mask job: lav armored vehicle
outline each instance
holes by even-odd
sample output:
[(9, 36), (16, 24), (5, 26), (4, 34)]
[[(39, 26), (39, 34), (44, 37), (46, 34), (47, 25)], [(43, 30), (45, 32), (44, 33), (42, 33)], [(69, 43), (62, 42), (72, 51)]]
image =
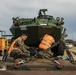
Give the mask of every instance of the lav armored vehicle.
[(63, 20), (64, 20), (63, 16), (62, 18), (58, 17), (56, 19), (52, 16), (50, 15), (46, 15), (46, 13), (47, 9), (40, 9), (37, 17), (31, 18), (23, 18), (15, 17), (17, 18), (14, 17), (12, 18), (13, 22), (13, 24), (10, 29), (10, 30), (14, 37), (12, 38), (17, 38), (18, 37), (23, 33), (27, 34), (28, 36), (28, 38), (26, 42), (25, 43), (30, 46), (38, 46), (40, 42), (40, 38), (44, 36), (45, 34), (49, 34), (50, 35), (55, 34), (55, 40), (56, 42), (60, 40), (61, 40), (62, 35), (64, 34), (64, 30), (65, 30), (62, 25), (64, 24)]
[(46, 15), (46, 13), (47, 9), (40, 9), (37, 17), (31, 18), (23, 18), (15, 17), (17, 18), (14, 17), (12, 18), (13, 22), (13, 24), (10, 29), (10, 30), (14, 37), (12, 39), (19, 37), (22, 33), (24, 33), (28, 35), (28, 39), (25, 41), (26, 45), (36, 47), (38, 47), (42, 37), (46, 34), (53, 35), (54, 35), (55, 40), (55, 44), (53, 48), (51, 49), (53, 50), (57, 50), (58, 49), (61, 55), (62, 53), (62, 56), (64, 52), (64, 48), (63, 44), (61, 44), (64, 39), (65, 31), (66, 30), (63, 26), (64, 22), (63, 23), (64, 18), (62, 17), (63, 18), (57, 17), (56, 20), (53, 16), (49, 15)]

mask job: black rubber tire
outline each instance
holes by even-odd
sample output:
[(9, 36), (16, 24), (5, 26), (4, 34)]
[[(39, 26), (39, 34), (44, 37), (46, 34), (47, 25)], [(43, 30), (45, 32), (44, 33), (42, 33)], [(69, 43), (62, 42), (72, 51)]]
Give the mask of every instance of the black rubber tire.
[(63, 56), (64, 54), (64, 45), (61, 41), (59, 44), (51, 49), (54, 54), (53, 56), (55, 57), (58, 56)]
[(58, 45), (58, 55), (59, 55), (63, 56), (64, 54), (64, 46), (62, 42)]

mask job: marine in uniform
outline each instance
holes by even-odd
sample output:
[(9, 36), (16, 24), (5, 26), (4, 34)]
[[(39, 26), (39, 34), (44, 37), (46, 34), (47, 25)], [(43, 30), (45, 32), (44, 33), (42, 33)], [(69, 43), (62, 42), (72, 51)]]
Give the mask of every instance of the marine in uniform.
[(44, 36), (40, 44), (39, 43), (39, 48), (40, 50), (38, 56), (42, 56), (44, 58), (49, 58), (53, 56), (53, 53), (51, 52), (51, 48), (53, 44), (55, 41), (53, 37), (53, 36), (47, 34), (45, 35)]
[(24, 42), (27, 38), (27, 35), (26, 34), (22, 34), (21, 36), (14, 40), (11, 46), (8, 51), (8, 55), (9, 53), (11, 57), (12, 56), (15, 58), (25, 58), (30, 57), (30, 50), (29, 52), (30, 47), (28, 47), (27, 44), (26, 46)]

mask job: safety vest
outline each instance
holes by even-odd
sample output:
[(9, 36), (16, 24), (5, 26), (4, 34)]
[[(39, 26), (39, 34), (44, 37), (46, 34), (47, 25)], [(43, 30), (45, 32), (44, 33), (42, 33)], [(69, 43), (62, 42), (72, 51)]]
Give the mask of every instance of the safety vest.
[(20, 47), (15, 47), (16, 42), (21, 38), (19, 38), (15, 39), (12, 43), (11, 46), (8, 51), (8, 55), (9, 54), (15, 49), (13, 48), (17, 48), (14, 50), (18, 50), (19, 48)]
[(51, 36), (47, 34), (43, 37), (43, 38), (40, 44), (39, 43), (39, 48), (44, 49), (42, 50), (46, 50), (51, 47), (54, 42), (54, 38)]

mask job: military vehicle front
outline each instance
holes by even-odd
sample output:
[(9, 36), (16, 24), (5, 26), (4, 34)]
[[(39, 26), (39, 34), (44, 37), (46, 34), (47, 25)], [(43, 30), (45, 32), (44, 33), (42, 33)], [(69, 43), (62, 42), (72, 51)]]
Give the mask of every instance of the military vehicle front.
[(60, 40), (65, 29), (64, 29), (62, 25), (64, 24), (63, 20), (65, 19), (63, 18), (61, 18), (57, 17), (56, 20), (53, 16), (49, 15), (46, 15), (45, 11), (46, 13), (47, 9), (46, 9), (40, 9), (37, 17), (31, 18), (18, 18), (20, 17), (13, 18), (13, 24), (10, 29), (10, 30), (14, 37), (15, 38), (19, 37), (22, 33), (26, 33), (28, 36), (28, 40), (27, 38), (26, 44), (30, 46), (38, 46), (40, 42), (41, 37), (42, 37), (46, 34), (53, 35), (51, 34), (55, 34), (55, 40), (56, 42)]

